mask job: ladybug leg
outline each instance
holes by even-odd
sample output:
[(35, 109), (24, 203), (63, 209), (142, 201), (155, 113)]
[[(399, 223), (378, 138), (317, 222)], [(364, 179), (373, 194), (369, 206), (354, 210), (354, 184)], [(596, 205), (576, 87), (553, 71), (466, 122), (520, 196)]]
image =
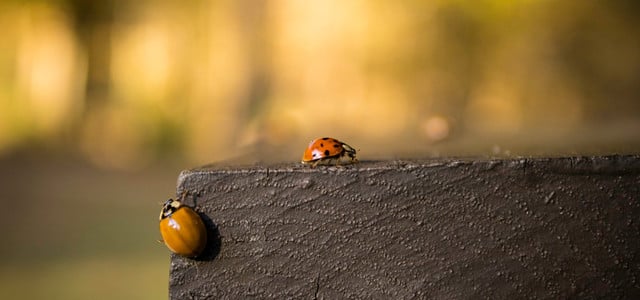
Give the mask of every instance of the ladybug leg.
[(197, 207), (198, 206), (196, 201), (199, 193), (192, 193), (188, 190), (184, 190), (181, 195), (179, 199), (180, 202), (185, 203), (186, 203), (186, 197), (190, 195), (193, 205), (193, 207)]
[(343, 168), (346, 167), (344, 166), (351, 163), (351, 161), (343, 159), (345, 155), (341, 155), (343, 156), (336, 158), (336, 164), (334, 164), (338, 167)]

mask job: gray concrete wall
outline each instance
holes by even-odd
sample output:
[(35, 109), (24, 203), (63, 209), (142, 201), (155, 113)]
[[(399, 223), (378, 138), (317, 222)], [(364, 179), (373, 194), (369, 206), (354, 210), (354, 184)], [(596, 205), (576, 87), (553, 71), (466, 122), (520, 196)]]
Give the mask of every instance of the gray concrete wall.
[(185, 190), (192, 194), (186, 202), (197, 207), (209, 226), (210, 242), (202, 257), (193, 259), (171, 256), (169, 293), (171, 299), (273, 298), (282, 299), (336, 299), (345, 298), (390, 299), (432, 298), (449, 299), (486, 297), (491, 298), (640, 298), (640, 156), (496, 160), (441, 160), (362, 162), (353, 166), (308, 168), (297, 165), (260, 166), (239, 168), (210, 167), (182, 172), (178, 181), (178, 194)]

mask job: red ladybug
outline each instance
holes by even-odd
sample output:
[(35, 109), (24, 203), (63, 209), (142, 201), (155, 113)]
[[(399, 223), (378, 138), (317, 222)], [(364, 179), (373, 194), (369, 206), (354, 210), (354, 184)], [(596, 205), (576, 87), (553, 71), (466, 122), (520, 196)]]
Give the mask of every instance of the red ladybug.
[(345, 143), (333, 138), (325, 137), (323, 138), (318, 138), (310, 142), (303, 155), (302, 160), (302, 164), (309, 164), (313, 167), (321, 163), (332, 164), (339, 164), (342, 160), (346, 158), (348, 163), (352, 163), (357, 162), (356, 155), (356, 150), (352, 147)]

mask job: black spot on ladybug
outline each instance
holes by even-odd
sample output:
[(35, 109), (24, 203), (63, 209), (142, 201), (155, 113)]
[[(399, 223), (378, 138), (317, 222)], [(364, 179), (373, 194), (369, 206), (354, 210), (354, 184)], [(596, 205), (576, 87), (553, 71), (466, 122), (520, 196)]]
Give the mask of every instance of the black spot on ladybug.
[(323, 143), (320, 143), (320, 147), (324, 147)]
[(323, 140), (328, 140), (331, 138), (325, 137), (323, 138), (321, 139)]
[(335, 148), (339, 148), (342, 146), (339, 144), (334, 144), (333, 148), (334, 147)]
[(324, 152), (325, 156), (329, 156), (330, 152), (329, 150), (325, 150)]

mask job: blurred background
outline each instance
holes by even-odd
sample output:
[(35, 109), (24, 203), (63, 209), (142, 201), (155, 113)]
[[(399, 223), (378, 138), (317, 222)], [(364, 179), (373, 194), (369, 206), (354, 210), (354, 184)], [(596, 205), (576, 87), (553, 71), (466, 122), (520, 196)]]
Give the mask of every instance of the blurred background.
[(158, 241), (157, 217), (162, 202), (174, 195), (177, 176), (181, 170), (219, 161), (235, 164), (297, 162), (310, 139), (327, 135), (345, 141), (358, 150), (360, 159), (426, 158), (463, 156), (493, 157), (640, 154), (640, 2), (634, 0), (604, 1), (499, 0), (375, 1), (251, 1), (93, 0), (23, 1), (0, 0), (0, 155), (0, 194), (4, 247), (0, 248), (0, 292), (11, 299), (160, 299), (167, 297), (169, 252)]

